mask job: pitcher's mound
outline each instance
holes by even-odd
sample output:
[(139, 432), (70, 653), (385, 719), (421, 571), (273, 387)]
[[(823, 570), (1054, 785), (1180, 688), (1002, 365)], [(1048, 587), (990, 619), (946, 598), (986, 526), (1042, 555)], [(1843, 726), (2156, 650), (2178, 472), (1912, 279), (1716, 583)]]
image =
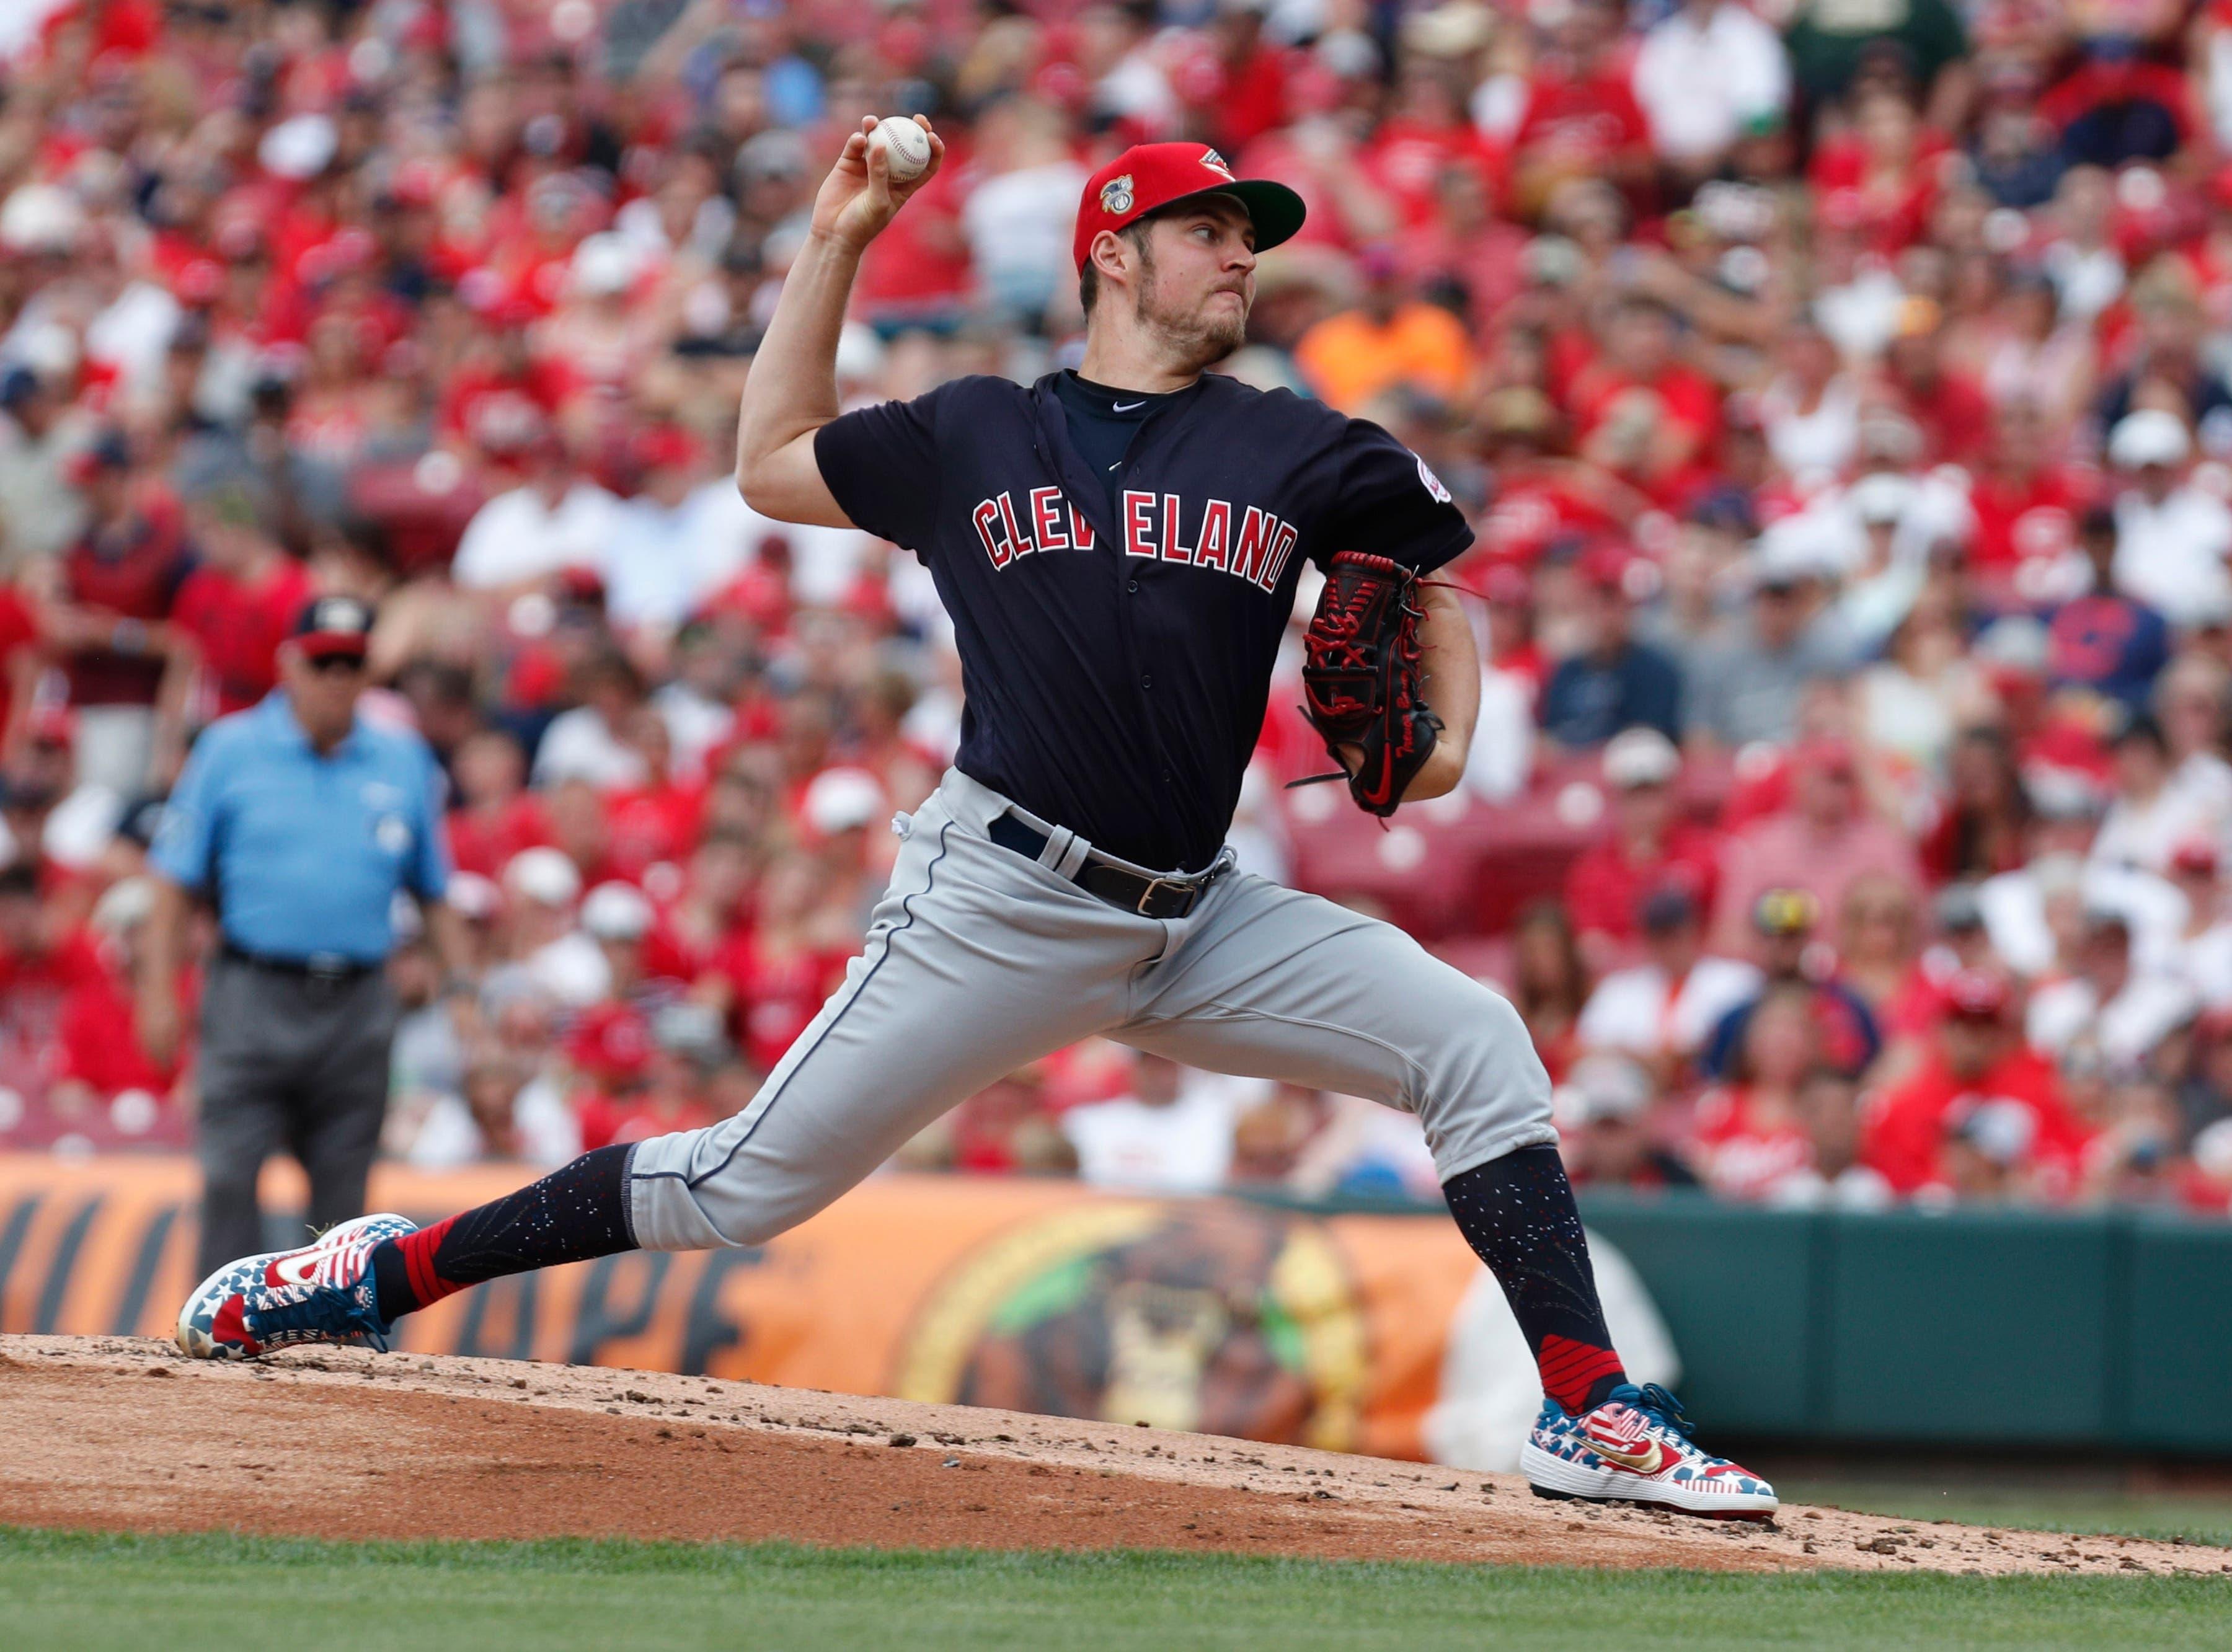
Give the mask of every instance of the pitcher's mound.
[(286, 1352), (257, 1365), (197, 1364), (163, 1344), (135, 1339), (0, 1337), (0, 1519), (16, 1524), (155, 1532), (216, 1529), (326, 1539), (530, 1539), (571, 1536), (931, 1548), (1160, 1548), (1321, 1558), (1762, 1570), (1818, 1566), (1981, 1571), (2232, 1571), (2225, 1552), (2135, 1541), (2080, 1539), (1786, 1508), (1770, 1527), (1536, 1500), (1521, 1480), (1207, 1436), (633, 1371), (329, 1350)]

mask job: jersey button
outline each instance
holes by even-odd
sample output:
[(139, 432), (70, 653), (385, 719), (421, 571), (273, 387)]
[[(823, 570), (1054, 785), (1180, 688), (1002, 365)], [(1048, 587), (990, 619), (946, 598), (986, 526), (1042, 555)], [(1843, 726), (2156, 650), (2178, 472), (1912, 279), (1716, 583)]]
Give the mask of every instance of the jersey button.
[(1143, 689), (1152, 690), (1152, 678), (1151, 674), (1143, 674), (1141, 680)]
[(1134, 579), (1127, 581), (1126, 589), (1128, 593), (1138, 593), (1139, 589), (1139, 582)]

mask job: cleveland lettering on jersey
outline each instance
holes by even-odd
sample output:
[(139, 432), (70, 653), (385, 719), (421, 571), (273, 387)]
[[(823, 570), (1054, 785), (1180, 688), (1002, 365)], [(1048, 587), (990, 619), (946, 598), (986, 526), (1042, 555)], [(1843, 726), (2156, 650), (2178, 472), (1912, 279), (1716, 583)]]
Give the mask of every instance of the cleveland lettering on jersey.
[(1151, 868), (1194, 871), (1210, 864), (1222, 845), (1263, 719), (1275, 664), (1305, 560), (1322, 565), (1339, 549), (1366, 548), (1429, 573), (1472, 542), (1463, 515), (1417, 455), (1382, 428), (1284, 390), (1265, 392), (1212, 373), (1143, 410), (1114, 469), (1088, 462), (1073, 439), (1057, 373), (1027, 386), (989, 376), (956, 379), (918, 398), (847, 411), (816, 432), (814, 455), (831, 492), (853, 523), (920, 556), (951, 620), (964, 678), (959, 770), (1114, 855)]
[[(1236, 507), (1228, 500), (1211, 498), (1192, 506), (1175, 494), (1127, 489), (1119, 496), (1126, 555), (1215, 570), (1244, 580), (1266, 593), (1276, 591), (1300, 534), (1293, 524), (1257, 506)], [(1096, 543), (1090, 521), (1071, 507), (1059, 487), (1040, 486), (1023, 491), (1009, 489), (979, 501), (970, 514), (980, 543), (995, 570), (1007, 571), (1021, 559), (1041, 552), (1093, 550)]]
[(1069, 506), (1058, 487), (1044, 486), (1028, 489), (1024, 496), (1026, 502), (1019, 510), (1013, 490), (1005, 490), (978, 502), (970, 513), (970, 521), (994, 568), (1005, 571), (1018, 558), (1041, 551), (1093, 550), (1095, 541), (1091, 522)]

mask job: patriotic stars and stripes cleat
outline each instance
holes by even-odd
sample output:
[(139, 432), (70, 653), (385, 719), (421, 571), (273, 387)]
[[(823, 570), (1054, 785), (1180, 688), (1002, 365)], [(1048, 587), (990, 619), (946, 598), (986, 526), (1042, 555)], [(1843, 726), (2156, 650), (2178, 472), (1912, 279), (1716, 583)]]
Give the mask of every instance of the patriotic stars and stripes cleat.
[(1646, 1503), (1718, 1518), (1766, 1519), (1779, 1506), (1769, 1484), (1738, 1466), (1705, 1453), (1690, 1438), (1691, 1425), (1673, 1396), (1660, 1386), (1622, 1384), (1593, 1410), (1574, 1417), (1547, 1400), (1521, 1452), (1521, 1468), (1538, 1496)]
[(415, 1224), (397, 1215), (367, 1215), (334, 1226), (309, 1245), (295, 1250), (246, 1258), (218, 1269), (187, 1299), (178, 1320), (177, 1342), (188, 1357), (208, 1359), (251, 1359), (278, 1348), (304, 1344), (367, 1344), (385, 1352), (389, 1325), (379, 1317), (370, 1255), (380, 1243), (415, 1231)]

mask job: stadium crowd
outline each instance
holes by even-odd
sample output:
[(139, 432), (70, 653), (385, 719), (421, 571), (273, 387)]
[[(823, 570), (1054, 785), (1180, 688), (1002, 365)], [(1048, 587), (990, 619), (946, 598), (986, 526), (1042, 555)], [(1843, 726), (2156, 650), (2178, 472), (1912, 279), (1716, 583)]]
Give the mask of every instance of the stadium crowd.
[[(926, 795), (957, 739), (959, 674), (925, 571), (866, 535), (757, 518), (728, 476), (737, 396), (822, 171), (862, 112), (926, 111), (947, 140), (946, 166), (868, 253), (838, 366), (848, 405), (983, 372), (1027, 379), (1077, 360), (1081, 318), (1067, 249), (1082, 180), (1126, 142), (1184, 136), (1303, 192), (1308, 224), (1261, 264), (1249, 341), (1225, 369), (1383, 422), (1426, 459), (1476, 522), (1479, 544), (1450, 573), (1472, 593), (1487, 676), (1467, 792), (1376, 826), (1328, 789), (1281, 790), (1323, 759), (1280, 689), (1234, 835), (1246, 865), (1384, 910), (1514, 997), (1549, 1068), (1575, 1179), (1783, 1202), (2131, 1200), (2222, 1213), (2232, 1199), (2232, 10), (2220, 0), (15, 0), (0, 35), (0, 1144), (75, 1152), (185, 1139), (192, 1068), (141, 1051), (132, 967), (161, 799), (198, 729), (272, 690), (275, 649), (314, 592), (375, 600), (373, 716), (416, 726), (447, 772), (457, 904), (480, 953), (469, 990), (406, 943), (389, 1147), (417, 1165), (533, 1162), (707, 1121), (740, 1107), (843, 974), (894, 847), (886, 823)], [(1188, 1072), (1100, 1042), (1065, 1051), (975, 1097), (902, 1156), (915, 1167), (1078, 1175), (1106, 1185), (1434, 1191), (1415, 1124), (1366, 1102)]]

